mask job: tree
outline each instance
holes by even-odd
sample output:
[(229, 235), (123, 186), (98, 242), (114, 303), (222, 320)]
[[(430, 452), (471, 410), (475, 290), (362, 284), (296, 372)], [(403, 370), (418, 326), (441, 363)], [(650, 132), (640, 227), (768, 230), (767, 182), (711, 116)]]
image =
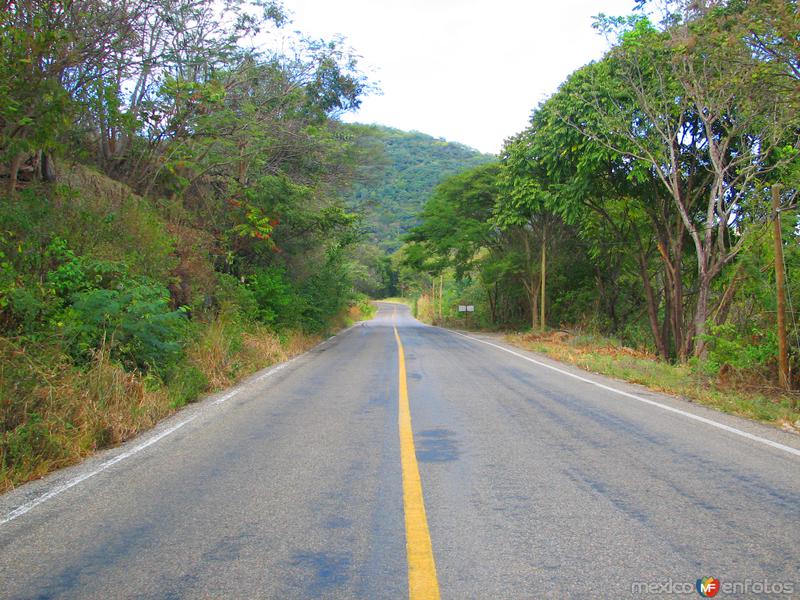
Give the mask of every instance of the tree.
[[(594, 89), (604, 65), (589, 65), (572, 74), (553, 96), (534, 111), (530, 126), (507, 146), (504, 165), (512, 189), (531, 190), (528, 195), (539, 193), (543, 207), (578, 228), (580, 236), (589, 243), (589, 252), (595, 265), (597, 301), (610, 321), (610, 331), (618, 331), (623, 323), (645, 303), (651, 332), (657, 352), (665, 358), (669, 356), (670, 336), (675, 338), (676, 351), (680, 353), (683, 339), (682, 332), (681, 223), (670, 211), (653, 175), (618, 152), (584, 134), (569, 123), (580, 123), (594, 128), (601, 113), (596, 106), (585, 103), (581, 97), (589, 89)], [(653, 255), (661, 257), (664, 263), (661, 275), (664, 299), (659, 301), (660, 291), (653, 287)], [(639, 288), (623, 284), (640, 278)], [(671, 235), (673, 224), (678, 224), (677, 235)], [(625, 102), (625, 97), (616, 97), (614, 102)], [(663, 323), (658, 322), (661, 309), (664, 315)], [(625, 140), (617, 139), (614, 143), (621, 146)]]
[(0, 161), (6, 164), (9, 180), (8, 191), (12, 194), (16, 186), (18, 172), (27, 155), (41, 151), (51, 152), (57, 147), (61, 135), (73, 126), (73, 116), (77, 113), (75, 102), (90, 88), (97, 85), (110, 74), (113, 55), (125, 52), (138, 41), (133, 26), (139, 10), (136, 4), (128, 1), (108, 2), (101, 0), (75, 0), (68, 2), (53, 2), (42, 0), (28, 0), (19, 2), (0, 2), (0, 122)]
[[(790, 112), (786, 104), (747, 77), (755, 60), (745, 44), (725, 45), (712, 36), (701, 35), (710, 25), (709, 15), (703, 14), (672, 15), (665, 31), (657, 31), (644, 17), (628, 20), (601, 19), (600, 24), (607, 29), (623, 25), (620, 41), (604, 62), (608, 76), (598, 79), (594, 90), (580, 99), (597, 110), (599, 128), (572, 122), (583, 133), (651, 169), (668, 192), (694, 245), (697, 264), (697, 294), (691, 330), (685, 339), (695, 340), (694, 353), (703, 356), (705, 323), (713, 311), (711, 295), (713, 282), (740, 251), (752, 224), (763, 220), (763, 191), (758, 182), (775, 167), (783, 129), (775, 126), (775, 115), (785, 126)], [(612, 97), (628, 95), (632, 102), (602, 103), (611, 86)]]

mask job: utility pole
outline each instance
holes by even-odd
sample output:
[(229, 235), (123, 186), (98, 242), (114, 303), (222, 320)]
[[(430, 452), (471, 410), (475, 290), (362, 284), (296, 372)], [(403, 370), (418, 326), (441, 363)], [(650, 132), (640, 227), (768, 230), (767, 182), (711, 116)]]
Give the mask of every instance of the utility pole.
[(547, 237), (546, 226), (543, 230), (541, 254), (541, 287), (540, 314), (540, 327), (543, 332), (546, 327), (546, 323), (545, 319), (546, 315), (545, 303), (546, 295), (545, 287), (546, 283), (546, 245)]
[(779, 383), (783, 389), (790, 390), (788, 347), (786, 324), (786, 303), (782, 238), (780, 211), (780, 197), (781, 185), (772, 185), (772, 202), (774, 238), (777, 305), (778, 349)]
[(440, 285), (439, 308), (439, 317), (441, 321), (443, 318), (443, 274), (444, 273), (440, 274)]

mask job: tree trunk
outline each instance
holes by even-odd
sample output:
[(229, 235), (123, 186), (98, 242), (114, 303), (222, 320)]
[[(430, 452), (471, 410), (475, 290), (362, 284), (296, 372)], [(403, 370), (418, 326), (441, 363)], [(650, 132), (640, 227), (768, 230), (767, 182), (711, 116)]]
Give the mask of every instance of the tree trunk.
[(539, 328), (539, 324), (538, 320), (539, 314), (539, 300), (540, 294), (539, 285), (540, 281), (538, 277), (532, 276), (530, 281), (522, 281), (527, 291), (530, 304), (531, 314), (531, 326), (534, 331)]
[(722, 297), (714, 311), (713, 320), (716, 325), (721, 325), (727, 321), (728, 314), (737, 290), (743, 268), (743, 263), (740, 263), (730, 283), (725, 290)]
[(667, 354), (667, 358), (670, 358), (674, 356), (671, 349), (671, 345), (672, 319), (671, 317), (672, 313), (671, 297), (670, 292), (667, 286), (667, 277), (665, 273), (664, 278), (663, 300), (664, 302), (664, 317), (662, 322), (661, 337)]
[[(656, 302), (647, 267), (647, 261), (641, 253), (637, 256), (645, 294), (649, 323), (658, 355), (664, 359), (668, 359), (668, 353), (658, 320), (658, 307)], [(665, 314), (665, 321), (670, 317)]]
[(40, 167), (41, 169), (41, 177), (43, 181), (51, 183), (57, 181), (57, 175), (53, 159), (49, 153), (42, 151)]
[(546, 245), (547, 241), (546, 230), (545, 228), (542, 235), (541, 258), (540, 285), (541, 289), (540, 318), (540, 326), (543, 332), (546, 327)]
[[(239, 145), (239, 150), (238, 173), (237, 179), (240, 185), (245, 186), (247, 185), (247, 172), (248, 162), (245, 155), (246, 144), (242, 141)], [(435, 301), (435, 292), (434, 294), (434, 303)]]
[(443, 274), (440, 274), (440, 284), (439, 307), (439, 316), (440, 320), (443, 319)]
[[(784, 265), (780, 210), (780, 185), (772, 185), (772, 202), (774, 237), (777, 308), (778, 361), (780, 386), (785, 390), (790, 390), (788, 344), (786, 326), (786, 299), (784, 275)], [(796, 399), (792, 404), (796, 405)]]
[(495, 283), (493, 290), (489, 288), (487, 290), (487, 299), (490, 311), (490, 318), (493, 325), (497, 325), (497, 283)]
[[(669, 348), (667, 329), (672, 329), (675, 353), (680, 362), (686, 362), (686, 348), (684, 343), (685, 335), (683, 320), (683, 295), (681, 263), (682, 242), (676, 241), (674, 245), (671, 243), (673, 238), (667, 233), (662, 232), (657, 246), (664, 266), (665, 331), (662, 335), (665, 347)], [(682, 236), (682, 231), (679, 226), (678, 236)]]
[(15, 196), (17, 181), (19, 170), (24, 160), (25, 154), (20, 152), (15, 155), (12, 160), (10, 165), (7, 192), (10, 197)]
[(698, 285), (698, 295), (694, 321), (693, 333), (694, 343), (694, 356), (704, 360), (707, 356), (707, 343), (701, 338), (705, 335), (706, 329), (706, 323), (708, 316), (708, 309), (711, 287), (711, 278), (704, 269), (700, 274)]

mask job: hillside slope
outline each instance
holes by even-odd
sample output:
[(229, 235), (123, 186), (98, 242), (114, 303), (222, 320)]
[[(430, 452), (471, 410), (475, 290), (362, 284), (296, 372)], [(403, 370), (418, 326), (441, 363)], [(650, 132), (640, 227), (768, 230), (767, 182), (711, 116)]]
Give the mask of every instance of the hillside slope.
[(402, 234), (418, 223), (418, 215), (435, 187), (449, 176), (469, 168), (495, 160), (494, 156), (485, 154), (464, 145), (439, 139), (416, 131), (408, 132), (381, 126), (373, 126), (366, 131), (374, 135), (382, 156), (362, 174), (362, 181), (355, 186), (348, 200), (351, 208), (362, 213), (369, 239), (389, 254), (400, 247)]

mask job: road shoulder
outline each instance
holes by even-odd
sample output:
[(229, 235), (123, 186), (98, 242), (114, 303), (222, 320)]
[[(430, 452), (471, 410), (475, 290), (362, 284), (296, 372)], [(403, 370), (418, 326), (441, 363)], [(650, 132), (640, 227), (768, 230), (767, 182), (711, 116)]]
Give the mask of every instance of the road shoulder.
[(584, 369), (572, 364), (556, 360), (543, 354), (509, 343), (503, 333), (495, 333), (464, 331), (439, 327), (443, 330), (462, 337), (471, 339), (475, 343), (481, 343), (502, 348), (508, 353), (520, 355), (539, 364), (539, 368), (547, 368), (567, 374), (579, 380), (587, 380), (604, 389), (613, 391), (620, 402), (635, 402), (634, 396), (648, 403), (656, 410), (662, 405), (672, 412), (693, 415), (699, 420), (707, 420), (720, 424), (722, 429), (730, 428), (793, 450), (792, 454), (800, 453), (800, 435), (751, 419), (721, 411), (686, 398), (654, 390), (641, 384), (633, 383)]

